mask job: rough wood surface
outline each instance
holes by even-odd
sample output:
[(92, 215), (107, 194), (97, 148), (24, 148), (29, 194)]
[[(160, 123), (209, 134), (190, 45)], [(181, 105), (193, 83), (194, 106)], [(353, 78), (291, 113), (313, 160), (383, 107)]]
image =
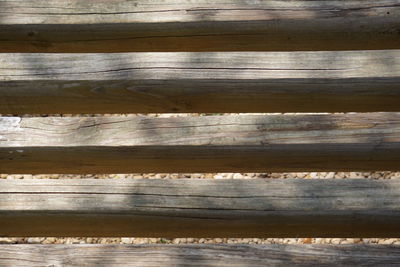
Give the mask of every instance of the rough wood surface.
[(206, 244), (202, 245), (0, 245), (0, 265), (5, 266), (27, 266), (31, 267), (40, 266), (131, 266), (139, 267), (162, 266), (215, 266), (219, 267), (288, 266), (393, 266), (400, 264), (400, 248), (396, 246), (358, 245), (342, 245), (338, 246), (330, 245), (215, 245)]
[(98, 0), (91, 1), (61, 0), (55, 1), (33, 0), (21, 0), (13, 1), (1, 0), (0, 5), (0, 52), (113, 52), (144, 51), (246, 51), (339, 50), (372, 49), (393, 49), (400, 48), (400, 38), (399, 33), (400, 13), (399, 0), (355, 1), (246, 1), (229, 0), (223, 1), (200, 0), (196, 1), (184, 0), (146, 0), (130, 1), (116, 0), (112, 1)]
[(117, 113), (205, 112), (211, 113), (228, 112), (293, 112), (400, 111), (400, 50), (381, 51), (300, 52), (174, 53), (128, 53), (106, 54), (0, 54), (0, 114)]
[(87, 117), (36, 117), (31, 118), (11, 117), (0, 117), (0, 173), (109, 173), (142, 172), (227, 172), (306, 171), (357, 170), (361, 171), (378, 170), (398, 170), (400, 158), (400, 113), (362, 113), (356, 114), (318, 115), (237, 115), (161, 118), (150, 118), (137, 116)]
[(65, 180), (0, 180), (0, 236), (114, 236), (165, 237), (305, 237), (309, 236), (322, 237), (400, 237), (400, 180), (375, 180), (363, 179), (327, 180), (278, 179), (230, 180), (177, 179), (165, 180), (124, 180), (69, 179)]

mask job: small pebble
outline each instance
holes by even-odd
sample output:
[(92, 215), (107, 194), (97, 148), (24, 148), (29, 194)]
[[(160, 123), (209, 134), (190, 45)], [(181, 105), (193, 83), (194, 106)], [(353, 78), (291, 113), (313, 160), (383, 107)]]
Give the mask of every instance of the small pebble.
[(235, 173), (233, 176), (233, 179), (242, 179), (243, 177), (243, 175), (239, 173)]

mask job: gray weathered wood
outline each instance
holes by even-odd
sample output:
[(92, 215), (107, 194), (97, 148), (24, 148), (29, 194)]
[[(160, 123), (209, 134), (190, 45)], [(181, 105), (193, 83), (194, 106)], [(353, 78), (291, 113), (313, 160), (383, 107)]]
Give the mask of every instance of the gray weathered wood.
[(208, 0), (191, 1), (187, 0), (147, 0), (129, 1), (117, 0), (111, 1), (97, 0), (88, 2), (83, 0), (61, 0), (57, 1), (29, 0), (10, 1), (2, 0), (0, 4), (0, 52), (108, 52), (149, 51), (228, 51), (327, 50), (382, 49), (393, 49), (400, 48), (400, 38), (398, 32), (400, 20), (399, 0), (351, 1), (243, 1), (230, 0), (219, 2)]
[(214, 171), (218, 172), (275, 171), (379, 170), (400, 170), (400, 113), (360, 113), (358, 114), (314, 115), (234, 115), (166, 118), (152, 118), (136, 116), (88, 117), (36, 117), (31, 118), (11, 117), (0, 117), (0, 173), (113, 173), (136, 172), (197, 172)]
[(0, 54), (0, 114), (117, 113), (204, 112), (212, 113), (227, 112), (295, 112), (400, 111), (400, 50), (380, 51), (303, 52), (272, 52), (192, 53), (128, 53), (106, 54)]
[(400, 248), (396, 246), (358, 245), (240, 245), (216, 245), (204, 244), (202, 245), (0, 245), (0, 265), (5, 266), (27, 266), (31, 267), (40, 266), (133, 266), (137, 267), (172, 266), (216, 266), (220, 267), (289, 266), (368, 266), (372, 267), (381, 266), (394, 266), (400, 264)]
[(81, 179), (53, 180), (0, 180), (0, 236), (114, 236), (167, 237), (305, 237), (309, 236), (324, 237), (400, 237), (400, 180), (381, 180), (359, 179), (331, 180), (274, 179), (234, 180), (183, 179), (149, 180), (145, 179), (113, 180)]

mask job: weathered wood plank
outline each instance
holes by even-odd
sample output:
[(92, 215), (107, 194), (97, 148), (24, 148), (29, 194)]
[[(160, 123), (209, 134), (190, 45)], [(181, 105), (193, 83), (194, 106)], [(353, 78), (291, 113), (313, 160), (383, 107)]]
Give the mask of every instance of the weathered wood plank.
[(162, 118), (151, 118), (138, 116), (88, 117), (52, 117), (42, 118), (0, 117), (0, 173), (113, 173), (136, 172), (201, 172), (208, 171), (224, 172), (306, 171), (358, 170), (362, 171), (379, 170), (398, 170), (400, 166), (400, 113), (362, 113), (356, 114), (316, 115), (238, 115)]
[(0, 180), (0, 236), (114, 236), (171, 237), (304, 237), (308, 236), (325, 237), (400, 237), (400, 180), (347, 179), (343, 180), (264, 179), (246, 180), (212, 180), (194, 179), (148, 180), (144, 179), (128, 180), (69, 179), (65, 180)]
[(400, 248), (396, 246), (358, 245), (236, 245), (216, 245), (204, 244), (202, 245), (0, 245), (0, 265), (5, 266), (27, 266), (31, 267), (40, 266), (126, 266), (148, 267), (153, 266), (212, 266), (227, 267), (236, 266), (240, 267), (247, 266), (286, 266), (290, 265), (299, 266), (384, 266), (400, 264)]
[(114, 52), (145, 51), (243, 51), (344, 50), (367, 49), (400, 49), (400, 38), (398, 31), (400, 20), (399, 0), (355, 1), (244, 1), (228, 0), (221, 2), (206, 0), (191, 1), (187, 0), (149, 0), (127, 1), (119, 0), (111, 1), (97, 0), (93, 1), (73, 0), (46, 1), (42, 0), (21, 0), (15, 1), (1, 0), (0, 5), (0, 52)]
[(119, 113), (204, 112), (212, 113), (227, 112), (293, 112), (400, 111), (400, 50), (380, 51), (303, 52), (283, 52), (181, 53), (134, 53), (100, 54), (0, 54), (0, 114)]

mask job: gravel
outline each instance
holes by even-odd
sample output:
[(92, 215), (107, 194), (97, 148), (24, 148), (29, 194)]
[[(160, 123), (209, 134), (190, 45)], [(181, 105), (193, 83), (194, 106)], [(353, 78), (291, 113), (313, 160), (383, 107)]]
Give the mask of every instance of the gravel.
[(73, 174), (48, 174), (44, 175), (42, 174), (38, 175), (24, 174), (0, 174), (0, 178), (5, 179), (177, 179), (181, 178), (214, 179), (254, 179), (263, 178), (284, 179), (288, 178), (303, 179), (344, 179), (348, 178), (369, 179), (400, 179), (400, 172), (395, 172), (384, 171), (380, 172), (307, 172), (285, 173), (142, 173), (120, 174), (83, 174), (79, 175)]
[(400, 245), (400, 239), (392, 238), (378, 239), (380, 238), (267, 238), (263, 239), (255, 238), (177, 238), (173, 239), (161, 238), (134, 238), (130, 237), (116, 238), (73, 238), (37, 237), (31, 238), (0, 238), (0, 244), (203, 244), (219, 244), (223, 243), (234, 244), (337, 244), (372, 244), (395, 245)]

